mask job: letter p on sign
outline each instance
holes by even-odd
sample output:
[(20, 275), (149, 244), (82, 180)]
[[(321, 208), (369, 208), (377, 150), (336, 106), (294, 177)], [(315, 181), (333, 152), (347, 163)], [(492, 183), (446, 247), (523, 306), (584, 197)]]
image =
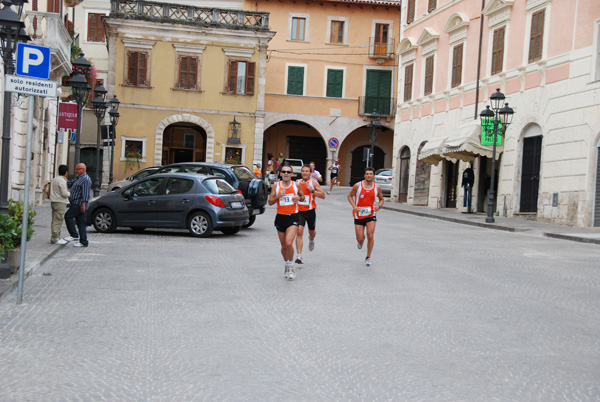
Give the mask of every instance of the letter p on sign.
[(51, 48), (17, 42), (16, 75), (42, 79), (48, 80), (50, 75), (51, 53)]

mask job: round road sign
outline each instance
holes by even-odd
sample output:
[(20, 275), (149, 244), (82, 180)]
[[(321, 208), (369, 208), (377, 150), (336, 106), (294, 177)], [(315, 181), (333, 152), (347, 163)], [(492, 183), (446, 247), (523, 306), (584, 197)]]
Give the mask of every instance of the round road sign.
[(328, 142), (330, 148), (337, 148), (339, 144), (339, 140), (337, 138), (333, 137)]

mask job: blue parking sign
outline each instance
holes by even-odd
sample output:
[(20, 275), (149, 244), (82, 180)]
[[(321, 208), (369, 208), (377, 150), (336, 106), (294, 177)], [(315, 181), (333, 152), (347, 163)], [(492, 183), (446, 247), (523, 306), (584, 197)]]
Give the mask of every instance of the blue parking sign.
[(16, 75), (47, 80), (50, 78), (51, 53), (51, 48), (18, 42), (17, 44), (16, 57)]

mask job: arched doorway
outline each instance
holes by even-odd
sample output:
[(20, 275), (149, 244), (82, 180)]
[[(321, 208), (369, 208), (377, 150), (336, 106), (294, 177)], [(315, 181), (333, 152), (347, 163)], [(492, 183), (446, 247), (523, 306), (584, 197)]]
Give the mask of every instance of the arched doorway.
[(543, 136), (540, 127), (536, 125), (531, 125), (524, 134), (523, 149), (521, 179), (520, 208), (520, 212), (537, 212), (537, 208), (540, 176), (540, 168)]
[[(352, 152), (352, 158), (350, 178), (350, 187), (364, 178), (364, 170), (367, 166), (367, 159), (371, 146), (369, 145), (365, 145), (355, 148)], [(379, 169), (384, 168), (384, 162), (385, 154), (381, 148), (374, 146), (374, 155), (373, 166), (376, 172)]]
[[(413, 198), (413, 205), (428, 206), (430, 179), (431, 164), (421, 161), (417, 158), (415, 173), (414, 193)], [(420, 155), (421, 149), (425, 146), (426, 142), (423, 142), (419, 148), (418, 155)]]
[(199, 126), (189, 123), (177, 123), (167, 127), (164, 131), (162, 147), (162, 165), (181, 162), (206, 162), (206, 132)]
[(410, 168), (409, 170), (410, 162), (410, 157), (411, 155), (409, 147), (404, 147), (401, 152), (400, 159), (400, 167), (399, 190), (399, 197), (398, 201), (401, 203), (407, 203), (408, 189), (409, 178)]

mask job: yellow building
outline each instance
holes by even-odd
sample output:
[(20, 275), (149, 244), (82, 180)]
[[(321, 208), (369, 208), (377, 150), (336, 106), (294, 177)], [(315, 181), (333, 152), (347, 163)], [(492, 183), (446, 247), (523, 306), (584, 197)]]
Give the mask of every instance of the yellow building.
[(277, 32), (269, 44), (265, 104), (265, 154), (303, 159), (306, 163), (314, 159), (318, 170), (324, 173), (330, 165), (332, 158), (339, 157), (342, 168), (340, 182), (347, 185), (362, 179), (371, 143), (370, 115), (376, 110), (381, 116), (382, 129), (376, 129), (375, 154), (371, 164), (376, 168), (392, 168), (394, 118), (396, 111), (394, 95), (397, 82), (397, 61), (395, 54), (400, 28), (400, 1), (324, 0), (319, 1), (269, 0), (244, 1), (243, 9), (270, 12), (270, 30)]
[(112, 0), (110, 15), (104, 20), (107, 38), (108, 58), (107, 101), (115, 93), (120, 101), (114, 159), (114, 175), (116, 180), (127, 176), (140, 167), (188, 161), (231, 162), (251, 166), (254, 160), (260, 161), (263, 153), (264, 101), (266, 74), (267, 46), (274, 34), (269, 29), (269, 13), (164, 4)]

